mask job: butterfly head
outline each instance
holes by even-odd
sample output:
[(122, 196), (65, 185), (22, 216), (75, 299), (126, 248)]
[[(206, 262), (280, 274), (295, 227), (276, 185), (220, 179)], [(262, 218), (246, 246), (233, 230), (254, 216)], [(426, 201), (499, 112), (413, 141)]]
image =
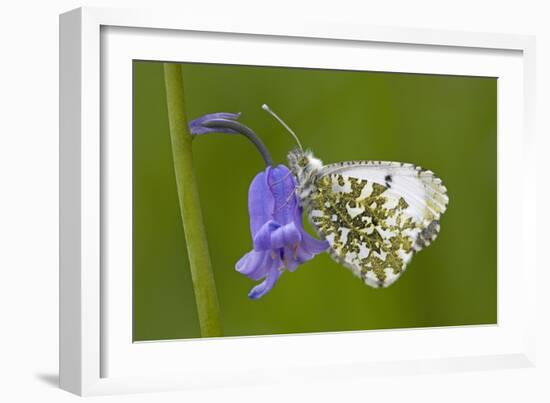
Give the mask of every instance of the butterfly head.
[(294, 149), (287, 155), (290, 169), (298, 183), (298, 196), (303, 200), (308, 196), (311, 191), (314, 184), (314, 180), (323, 166), (322, 161), (314, 156), (310, 150), (304, 151), (300, 149)]

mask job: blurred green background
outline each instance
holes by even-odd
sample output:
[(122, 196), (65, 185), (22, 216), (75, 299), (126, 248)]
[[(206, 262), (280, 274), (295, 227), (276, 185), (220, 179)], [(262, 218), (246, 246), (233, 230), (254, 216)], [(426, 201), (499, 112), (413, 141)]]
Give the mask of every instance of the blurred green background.
[[(233, 336), (497, 323), (496, 219), (497, 79), (491, 78), (200, 64), (182, 64), (188, 118), (192, 119), (211, 112), (242, 112), (241, 121), (259, 133), (277, 163), (286, 163), (286, 154), (294, 145), (292, 139), (276, 121), (260, 108), (263, 103), (269, 104), (296, 132), (304, 144), (326, 163), (364, 159), (410, 162), (435, 171), (449, 188), (450, 206), (441, 221), (441, 232), (435, 243), (415, 256), (400, 280), (387, 289), (371, 289), (324, 253), (291, 273), (286, 272), (272, 291), (256, 302), (246, 297), (254, 282), (233, 270), (238, 258), (251, 249), (247, 205), (248, 186), (255, 175), (265, 167), (259, 154), (243, 136), (211, 134), (193, 141), (196, 173), (222, 315), (224, 335)], [(201, 337), (200, 333), (177, 197), (169, 134), (162, 62), (135, 61), (133, 67), (133, 266), (133, 333), (135, 341)]]

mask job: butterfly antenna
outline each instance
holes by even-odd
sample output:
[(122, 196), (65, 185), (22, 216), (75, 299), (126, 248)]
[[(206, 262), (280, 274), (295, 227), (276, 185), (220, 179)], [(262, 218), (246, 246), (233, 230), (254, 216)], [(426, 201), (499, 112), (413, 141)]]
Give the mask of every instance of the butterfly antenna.
[(262, 104), (262, 109), (266, 111), (282, 124), (293, 137), (297, 143), (301, 151), (302, 150), (303, 152), (303, 148), (301, 143), (298, 137), (288, 125), (274, 112), (273, 112), (267, 104)]

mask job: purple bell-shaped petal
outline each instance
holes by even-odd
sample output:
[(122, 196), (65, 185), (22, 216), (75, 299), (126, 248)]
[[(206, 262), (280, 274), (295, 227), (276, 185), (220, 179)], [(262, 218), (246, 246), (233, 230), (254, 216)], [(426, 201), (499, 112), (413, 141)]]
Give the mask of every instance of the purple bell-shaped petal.
[(296, 183), (295, 179), (288, 168), (282, 164), (276, 167), (270, 167), (256, 175), (249, 188), (249, 204), (250, 226), (253, 243), (253, 250), (244, 255), (236, 264), (236, 270), (255, 281), (265, 280), (252, 289), (248, 296), (252, 299), (258, 299), (271, 290), (284, 270), (294, 271), (300, 265), (311, 259), (328, 248), (328, 242), (315, 239), (305, 231), (302, 220), (302, 211), (295, 193)]

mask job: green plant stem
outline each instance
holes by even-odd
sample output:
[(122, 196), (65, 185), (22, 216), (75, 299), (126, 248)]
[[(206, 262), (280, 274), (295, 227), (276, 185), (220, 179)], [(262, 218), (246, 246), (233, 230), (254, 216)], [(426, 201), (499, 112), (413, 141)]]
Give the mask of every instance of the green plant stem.
[(184, 229), (191, 272), (202, 337), (214, 337), (222, 335), (219, 306), (216, 289), (203, 221), (198, 191), (193, 167), (192, 152), (192, 137), (189, 131), (185, 110), (183, 81), (181, 68), (180, 64), (164, 63), (164, 71), (170, 131), (178, 196), (182, 220)]

